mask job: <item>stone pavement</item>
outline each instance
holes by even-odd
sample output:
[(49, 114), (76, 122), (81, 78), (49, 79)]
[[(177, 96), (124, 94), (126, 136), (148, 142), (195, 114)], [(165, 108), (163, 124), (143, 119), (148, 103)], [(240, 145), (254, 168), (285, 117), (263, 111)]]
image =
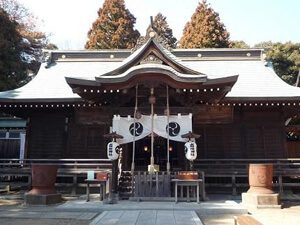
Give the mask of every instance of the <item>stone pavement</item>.
[(118, 225), (203, 225), (200, 219), (194, 211), (182, 211), (160, 210), (131, 210), (129, 211), (105, 211), (98, 216), (97, 218), (92, 221), (91, 225), (115, 224)]
[(98, 200), (97, 195), (91, 195), (91, 201), (86, 202), (85, 196), (82, 196), (73, 200), (71, 200), (57, 207), (59, 209), (63, 211), (72, 211), (72, 212), (85, 210), (87, 212), (94, 212), (113, 211), (136, 210), (156, 210), (193, 211), (197, 211), (197, 213), (202, 215), (209, 214), (247, 214), (247, 209), (239, 204), (237, 201), (229, 200), (224, 200), (225, 198), (230, 199), (230, 196), (226, 196), (222, 198), (211, 198), (211, 200), (198, 204), (195, 202), (180, 202), (177, 204), (174, 202), (145, 201), (137, 202), (125, 200), (120, 201), (116, 204), (104, 204)]
[[(248, 211), (239, 204), (239, 200), (228, 200), (232, 196), (221, 196), (217, 198), (210, 196), (210, 200), (199, 204), (195, 203), (180, 202), (176, 204), (173, 202), (142, 202), (120, 201), (116, 204), (104, 204), (98, 200), (97, 195), (93, 195), (90, 202), (85, 202), (85, 195), (78, 198), (69, 199), (65, 202), (61, 204), (49, 206), (24, 206), (22, 196), (16, 197), (8, 197), (0, 194), (0, 225), (51, 225), (55, 224), (62, 225), (82, 225), (113, 224), (120, 225), (124, 224), (128, 225), (132, 224), (167, 225), (171, 224), (184, 225), (195, 224), (214, 225), (233, 225), (233, 216), (246, 214)], [(253, 215), (257, 220), (267, 225), (283, 225), (300, 225), (300, 202), (284, 202), (284, 209), (274, 209), (256, 210), (250, 209), (249, 213)]]

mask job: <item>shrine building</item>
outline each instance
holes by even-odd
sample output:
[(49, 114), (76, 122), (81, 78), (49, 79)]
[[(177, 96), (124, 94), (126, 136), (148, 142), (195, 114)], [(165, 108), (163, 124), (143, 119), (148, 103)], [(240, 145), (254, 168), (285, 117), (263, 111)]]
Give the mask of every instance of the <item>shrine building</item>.
[(122, 170), (130, 171), (134, 162), (134, 170), (147, 171), (150, 164), (155, 164), (160, 171), (176, 171), (188, 169), (189, 163), (185, 158), (184, 146), (188, 139), (181, 136), (188, 133), (197, 134), (199, 138), (194, 139), (197, 145), (197, 160), (210, 159), (280, 159), (288, 157), (285, 124), (287, 119), (299, 114), (300, 106), (300, 89), (287, 84), (278, 77), (269, 63), (265, 61), (263, 50), (259, 49), (170, 49), (154, 34), (149, 34), (139, 41), (133, 50), (114, 50), (50, 51), (46, 53), (46, 58), (35, 78), (21, 88), (0, 92), (0, 111), (25, 119), (27, 123), (26, 132), (25, 158), (34, 159), (107, 159), (107, 145), (111, 140), (103, 136), (113, 132), (123, 136), (123, 139), (117, 139), (122, 153)]

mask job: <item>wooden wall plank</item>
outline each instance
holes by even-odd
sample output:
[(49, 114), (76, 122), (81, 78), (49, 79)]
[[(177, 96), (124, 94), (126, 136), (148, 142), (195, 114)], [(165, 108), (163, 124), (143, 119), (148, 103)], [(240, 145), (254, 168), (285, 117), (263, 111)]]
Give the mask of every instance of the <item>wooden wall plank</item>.
[(50, 114), (37, 114), (32, 116), (29, 125), (30, 127), (28, 136), (30, 136), (28, 143), (28, 158), (62, 158), (62, 154), (64, 146), (64, 131), (65, 119), (64, 115)]
[(109, 132), (109, 125), (91, 125), (73, 124), (69, 124), (68, 131), (69, 129), (68, 136), (68, 145), (66, 153), (66, 158), (106, 158), (106, 145), (111, 140), (103, 138), (103, 135)]

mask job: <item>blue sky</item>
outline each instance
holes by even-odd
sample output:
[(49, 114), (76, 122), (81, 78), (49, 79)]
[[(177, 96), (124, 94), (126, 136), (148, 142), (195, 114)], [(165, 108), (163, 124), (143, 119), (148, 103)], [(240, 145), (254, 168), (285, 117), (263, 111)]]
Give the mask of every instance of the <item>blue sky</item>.
[[(300, 0), (294, 0), (207, 0), (211, 7), (220, 14), (221, 21), (225, 24), (227, 29), (230, 33), (231, 40), (243, 40), (250, 45), (264, 41), (275, 41), (284, 42), (289, 41), (296, 42), (300, 42)], [(17, 0), (26, 6), (37, 16), (44, 21), (44, 25), (43, 30), (52, 34), (50, 40), (62, 49), (82, 49), (86, 40), (86, 34), (97, 17), (97, 12), (105, 0), (52, 0), (48, 2), (41, 0)], [(150, 21), (150, 16), (154, 16), (159, 12), (166, 16), (169, 24), (172, 29), (174, 34), (177, 39), (181, 37), (184, 26), (190, 19), (196, 8), (200, 0), (125, 0), (126, 6), (136, 18), (136, 27), (143, 35)]]

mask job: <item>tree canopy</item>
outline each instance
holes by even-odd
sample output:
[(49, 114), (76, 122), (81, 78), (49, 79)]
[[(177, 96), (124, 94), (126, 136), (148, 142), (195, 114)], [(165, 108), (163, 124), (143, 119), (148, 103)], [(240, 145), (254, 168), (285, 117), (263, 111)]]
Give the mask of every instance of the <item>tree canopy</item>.
[(248, 45), (248, 44), (241, 40), (237, 41), (238, 40), (234, 41), (231, 41), (231, 46), (229, 47), (234, 48), (246, 49), (251, 47)]
[(164, 39), (168, 45), (172, 48), (176, 48), (177, 40), (173, 35), (173, 31), (172, 30), (169, 26), (165, 16), (164, 16), (160, 13), (158, 13), (155, 17), (153, 23), (154, 26), (157, 30), (158, 35)]
[(290, 42), (282, 43), (273, 43), (270, 41), (268, 42), (263, 42), (255, 45), (255, 47), (265, 48), (266, 52), (266, 60), (271, 61), (273, 65), (275, 71), (283, 80), (292, 85), (296, 82), (300, 67), (300, 43), (294, 43)]
[(41, 24), (40, 20), (23, 5), (16, 0), (0, 0), (0, 6), (8, 15), (10, 20), (17, 23), (16, 29), (22, 38), (21, 44), (22, 48), (20, 55), (26, 67), (27, 74), (31, 75), (35, 75), (38, 71), (42, 60), (43, 49), (58, 49), (54, 44), (49, 44), (48, 35), (44, 32), (40, 31), (39, 25)]
[(99, 9), (98, 13), (98, 17), (94, 23), (88, 33), (88, 40), (85, 46), (86, 49), (129, 49), (133, 48), (140, 34), (137, 30), (134, 29), (134, 25), (136, 21), (136, 19), (125, 6), (124, 0), (105, 0), (103, 7)]
[(224, 24), (220, 20), (219, 14), (212, 9), (209, 4), (206, 3), (206, 0), (203, 0), (198, 6), (195, 11), (191, 18), (191, 21), (187, 22), (184, 29), (183, 34), (179, 42), (180, 44), (180, 48), (225, 48), (230, 47), (229, 34), (226, 29)]
[(19, 86), (26, 77), (25, 69), (25, 65), (21, 60), (20, 56), (22, 49), (21, 44), (22, 46), (22, 38), (17, 31), (17, 23), (10, 20), (8, 14), (0, 7), (0, 92), (9, 89), (13, 89)]

